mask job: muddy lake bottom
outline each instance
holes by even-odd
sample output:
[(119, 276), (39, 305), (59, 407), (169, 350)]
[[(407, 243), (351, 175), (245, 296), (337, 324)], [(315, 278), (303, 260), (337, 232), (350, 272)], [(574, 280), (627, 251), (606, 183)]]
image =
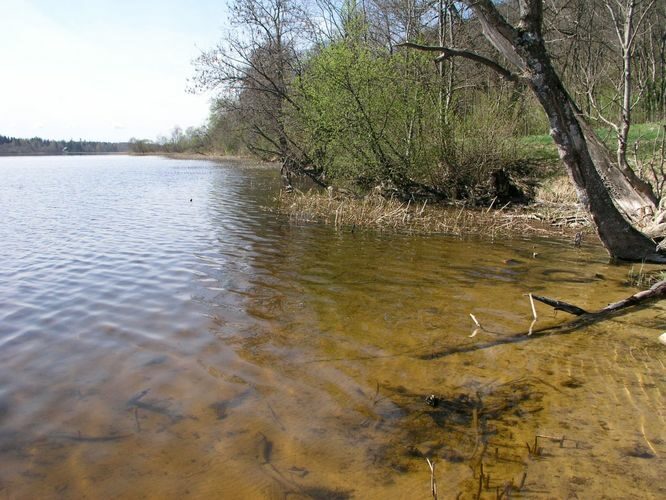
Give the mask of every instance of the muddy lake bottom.
[[(243, 168), (222, 162), (119, 156), (0, 158), (0, 362), (0, 498), (431, 498), (431, 460), (440, 498), (665, 498), (666, 347), (656, 340), (666, 328), (666, 311), (662, 302), (574, 332), (485, 347), (494, 340), (528, 331), (532, 318), (528, 292), (558, 298), (592, 311), (635, 292), (627, 282), (632, 266), (612, 265), (599, 245), (572, 246), (570, 239), (517, 238), (494, 243), (481, 239), (338, 230), (326, 225), (296, 222), (275, 212), (279, 175), (271, 168)], [(567, 314), (538, 305), (537, 329), (563, 322)], [(483, 326), (475, 335), (471, 312)]]

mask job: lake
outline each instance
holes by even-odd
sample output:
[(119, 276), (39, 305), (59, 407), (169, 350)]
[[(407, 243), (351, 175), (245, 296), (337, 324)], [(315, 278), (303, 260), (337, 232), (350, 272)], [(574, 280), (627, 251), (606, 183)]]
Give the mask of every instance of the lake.
[[(666, 327), (666, 312), (663, 303), (563, 335), (550, 335), (515, 343), (477, 348), (529, 329), (532, 318), (528, 292), (558, 298), (592, 310), (636, 292), (627, 283), (630, 266), (611, 265), (600, 245), (590, 243), (577, 248), (568, 240), (519, 239), (500, 242), (439, 236), (414, 236), (293, 223), (275, 211), (280, 176), (275, 169), (251, 164), (142, 157), (0, 157), (0, 498), (431, 498), (431, 474), (426, 458), (434, 461), (439, 498), (495, 498), (513, 484), (510, 495), (526, 498), (666, 498), (666, 347), (656, 341)], [(538, 304), (537, 329), (564, 321), (567, 315)], [(476, 335), (470, 313), (484, 326)]]

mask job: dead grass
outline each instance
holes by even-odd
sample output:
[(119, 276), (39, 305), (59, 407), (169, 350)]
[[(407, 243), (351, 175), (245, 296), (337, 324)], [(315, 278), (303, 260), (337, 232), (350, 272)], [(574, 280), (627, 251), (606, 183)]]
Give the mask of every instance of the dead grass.
[(627, 284), (642, 290), (648, 289), (649, 288), (656, 283), (666, 279), (666, 270), (644, 269), (644, 265), (642, 265), (636, 269), (633, 265), (628, 274)]
[(369, 228), (421, 234), (476, 235), (491, 239), (509, 236), (573, 236), (578, 232), (590, 232), (588, 219), (570, 207), (543, 203), (528, 207), (513, 208), (508, 206), (484, 208), (470, 208), (463, 204), (446, 206), (434, 205), (424, 202), (405, 202), (395, 199), (387, 199), (378, 195), (369, 195), (362, 198), (354, 198), (347, 196), (334, 196), (324, 193), (306, 192), (282, 193), (278, 200), (278, 211), (289, 216), (294, 222), (320, 222), (330, 224), (336, 227)]
[(558, 175), (542, 182), (539, 187), (536, 194), (536, 199), (541, 202), (547, 203), (564, 204), (576, 205), (578, 202), (577, 194), (573, 185), (567, 175)]

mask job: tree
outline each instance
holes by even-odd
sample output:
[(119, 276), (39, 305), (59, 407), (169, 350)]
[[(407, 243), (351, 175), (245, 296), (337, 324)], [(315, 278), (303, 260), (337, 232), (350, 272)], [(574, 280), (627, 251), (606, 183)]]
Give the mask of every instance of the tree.
[[(511, 70), (497, 62), (469, 51), (456, 50), (449, 47), (429, 47), (411, 43), (404, 44), (417, 49), (441, 52), (440, 58), (466, 57), (493, 69), (508, 79), (525, 82), (535, 95), (548, 117), (551, 133), (562, 160), (577, 191), (580, 201), (590, 214), (602, 242), (612, 258), (636, 261), (666, 262), (666, 257), (658, 252), (653, 241), (632, 226), (614, 203), (614, 199), (621, 206), (625, 206), (625, 213), (634, 208), (636, 201), (642, 199), (619, 168), (611, 162), (607, 151), (592, 129), (584, 120), (577, 105), (570, 96), (553, 66), (542, 35), (543, 5), (542, 0), (519, 0), (519, 21), (515, 26), (509, 23), (491, 0), (462, 2), (469, 6), (481, 25), (485, 37), (494, 47), (515, 69)], [(609, 189), (617, 190), (621, 188), (612, 199)], [(651, 206), (649, 201), (643, 205)]]
[[(649, 184), (642, 180), (634, 173), (627, 160), (628, 139), (631, 122), (632, 111), (639, 102), (644, 89), (640, 89), (637, 96), (634, 95), (634, 62), (638, 39), (642, 25), (653, 8), (655, 4), (654, 0), (647, 1), (633, 0), (603, 0), (602, 5), (609, 14), (614, 36), (610, 37), (611, 41), (602, 40), (602, 45), (606, 47), (613, 46), (611, 42), (614, 38), (622, 68), (615, 81), (605, 73), (600, 76), (608, 81), (612, 82), (614, 87), (614, 94), (609, 98), (610, 104), (615, 104), (618, 114), (617, 120), (609, 119), (605, 114), (595, 95), (594, 88), (597, 83), (594, 77), (587, 78), (593, 82), (586, 90), (589, 102), (595, 113), (595, 117), (613, 129), (617, 139), (617, 164), (632, 185), (655, 205), (659, 202)], [(613, 56), (605, 60), (612, 66), (618, 67)]]
[(407, 197), (415, 190), (436, 195), (435, 190), (426, 184), (417, 166), (435, 162), (436, 154), (426, 134), (420, 132), (428, 123), (424, 85), (410, 83), (418, 82), (416, 74), (405, 78), (404, 57), (390, 57), (386, 54), (373, 52), (362, 40), (363, 28), (356, 35), (352, 34), (321, 49), (310, 58), (307, 69), (297, 82), (300, 90), (298, 105), (300, 111), (294, 115), (293, 134), (325, 173), (328, 181), (349, 182), (363, 189), (369, 189), (382, 184)]
[(286, 124), (288, 120), (287, 108), (295, 105), (289, 84), (300, 69), (298, 54), (302, 36), (307, 30), (306, 17), (295, 0), (234, 0), (231, 5), (236, 30), (228, 36), (226, 40), (213, 49), (200, 55), (195, 61), (195, 89), (223, 91), (217, 103), (225, 112), (238, 114), (246, 128), (243, 135), (249, 150), (266, 159), (276, 159), (283, 162), (283, 180), (290, 186), (291, 173), (296, 170), (316, 177), (316, 173), (306, 169), (309, 161), (288, 134)]

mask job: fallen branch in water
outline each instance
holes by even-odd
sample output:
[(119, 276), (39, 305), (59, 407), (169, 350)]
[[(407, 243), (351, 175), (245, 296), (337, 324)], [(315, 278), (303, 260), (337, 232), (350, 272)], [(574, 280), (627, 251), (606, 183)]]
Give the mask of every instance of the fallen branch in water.
[(613, 303), (595, 312), (589, 312), (568, 303), (534, 295), (532, 297), (557, 309), (564, 310), (577, 316), (577, 318), (559, 325), (548, 327), (533, 331), (523, 332), (486, 342), (452, 347), (436, 352), (419, 355), (418, 359), (436, 359), (459, 353), (471, 352), (485, 349), (505, 344), (517, 343), (549, 335), (559, 335), (571, 333), (589, 325), (624, 314), (631, 308), (645, 308), (649, 303), (666, 297), (666, 279), (654, 284), (650, 289), (639, 292), (619, 301)]
[(561, 310), (577, 316), (579, 316), (590, 313), (574, 305), (561, 301), (541, 296), (535, 295), (531, 295), (533, 299), (546, 304), (552, 307), (556, 310)]
[(532, 297), (537, 300), (553, 307), (557, 310), (563, 310), (577, 316), (592, 315), (598, 316), (639, 304), (643, 301), (648, 301), (654, 299), (660, 298), (666, 294), (666, 280), (662, 280), (654, 285), (649, 289), (634, 294), (627, 298), (611, 304), (596, 312), (588, 312), (574, 305), (565, 302), (534, 295)]

